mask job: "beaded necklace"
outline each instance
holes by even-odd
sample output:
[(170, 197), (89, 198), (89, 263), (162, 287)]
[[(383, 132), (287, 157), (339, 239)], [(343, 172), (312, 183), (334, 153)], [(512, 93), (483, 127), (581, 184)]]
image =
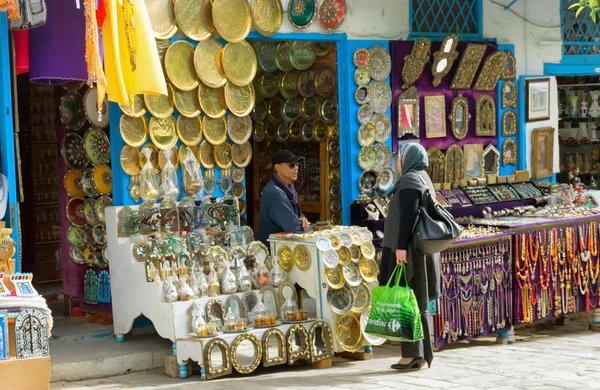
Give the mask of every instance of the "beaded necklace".
[[(529, 237), (529, 247), (528, 245), (529, 251), (529, 273), (531, 280), (535, 280), (536, 274), (537, 262), (540, 248), (539, 245), (539, 236), (535, 235), (535, 239), (533, 238), (534, 234), (530, 232)], [(533, 243), (535, 240), (535, 246)]]

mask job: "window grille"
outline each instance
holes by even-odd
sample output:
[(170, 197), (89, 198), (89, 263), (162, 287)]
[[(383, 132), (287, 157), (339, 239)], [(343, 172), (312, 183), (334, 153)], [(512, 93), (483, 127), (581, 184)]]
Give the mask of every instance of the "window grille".
[(410, 28), (412, 37), (418, 37), (422, 36), (431, 37), (443, 37), (451, 33), (456, 33), (459, 37), (474, 38), (480, 38), (482, 35), (482, 0), (410, 0)]
[(589, 9), (582, 11), (576, 19), (576, 10), (568, 10), (569, 6), (573, 3), (569, 0), (561, 0), (562, 4), (561, 12), (563, 49), (563, 56), (583, 56), (600, 55), (600, 24), (595, 24), (591, 18)]

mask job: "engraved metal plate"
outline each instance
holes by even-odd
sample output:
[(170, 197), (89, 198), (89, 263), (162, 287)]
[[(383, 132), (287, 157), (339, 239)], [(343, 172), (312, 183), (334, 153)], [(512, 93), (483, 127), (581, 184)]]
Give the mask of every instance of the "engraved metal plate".
[(458, 68), (455, 73), (451, 85), (451, 89), (468, 89), (470, 88), (480, 63), (486, 51), (487, 45), (481, 44), (468, 44), (461, 58)]

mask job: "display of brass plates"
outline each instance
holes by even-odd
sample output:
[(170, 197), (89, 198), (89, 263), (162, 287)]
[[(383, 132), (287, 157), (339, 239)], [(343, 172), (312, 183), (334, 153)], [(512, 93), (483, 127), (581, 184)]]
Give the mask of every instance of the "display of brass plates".
[(392, 92), (390, 87), (388, 83), (384, 81), (377, 81), (373, 80), (369, 85), (369, 103), (374, 112), (382, 114), (386, 112), (390, 108), (392, 101)]
[(151, 117), (149, 124), (149, 132), (151, 140), (156, 147), (163, 150), (172, 149), (176, 145), (178, 138), (176, 128), (176, 120), (171, 116), (164, 118)]
[(162, 39), (167, 39), (172, 37), (177, 31), (177, 27), (175, 21), (175, 17), (173, 5), (173, 2), (169, 0), (145, 0), (145, 4), (153, 31), (155, 38)]
[(206, 116), (204, 116), (203, 121), (203, 125), (204, 135), (206, 139), (210, 143), (215, 146), (222, 144), (226, 141), (227, 137), (227, 125), (225, 117), (217, 118), (217, 119)]
[(85, 264), (84, 255), (84, 250), (85, 246), (83, 245), (76, 245), (70, 247), (69, 254), (71, 258), (76, 264), (80, 264), (81, 265)]
[(240, 168), (236, 166), (232, 168), (231, 175), (234, 182), (235, 183), (242, 183), (245, 177), (245, 169), (241, 168)]
[(64, 188), (66, 192), (69, 197), (84, 197), (85, 195), (81, 185), (82, 172), (74, 170), (69, 170), (65, 175), (63, 181)]
[(293, 66), (291, 60), (291, 43), (288, 41), (283, 41), (278, 43), (275, 52), (275, 62), (278, 69), (283, 72), (287, 72), (293, 69)]
[(287, 123), (283, 122), (278, 125), (277, 127), (276, 134), (276, 140), (279, 142), (283, 143), (287, 141), (289, 137), (289, 128)]
[(368, 85), (361, 85), (356, 89), (355, 94), (355, 100), (359, 105), (363, 105), (369, 103), (371, 98), (370, 94), (370, 90)]
[(106, 245), (106, 230), (105, 226), (101, 224), (98, 224), (93, 227), (92, 231), (92, 235), (94, 240), (96, 244), (101, 245)]
[(258, 58), (259, 64), (264, 71), (268, 73), (274, 72), (278, 69), (277, 64), (275, 58), (276, 53), (277, 45), (273, 43), (265, 42), (258, 53)]
[(241, 198), (245, 195), (245, 187), (243, 184), (239, 183), (234, 183), (232, 187), (232, 195), (236, 198), (240, 199)]
[(138, 94), (134, 96), (133, 101), (131, 105), (123, 105), (119, 104), (119, 106), (124, 113), (129, 116), (134, 117), (140, 117), (145, 115), (146, 111), (145, 104), (143, 99), (143, 95)]
[(209, 0), (177, 0), (174, 5), (174, 14), (178, 25), (182, 32), (189, 38), (196, 41), (201, 41), (210, 37), (215, 30), (212, 15), (212, 2)]
[(320, 108), (320, 116), (323, 123), (328, 124), (332, 124), (337, 120), (338, 116), (338, 104), (336, 100), (329, 98), (323, 101)]
[(372, 145), (375, 140), (376, 127), (372, 122), (368, 122), (360, 126), (358, 133), (358, 140), (359, 144), (363, 147), (367, 147)]
[(340, 267), (336, 267), (332, 268), (326, 268), (324, 273), (325, 275), (325, 281), (328, 287), (335, 290), (340, 289), (344, 286), (345, 282), (342, 272)]
[(84, 208), (85, 200), (82, 198), (75, 197), (70, 199), (69, 199), (66, 205), (66, 214), (67, 218), (71, 224), (82, 227), (86, 225), (85, 215), (84, 212)]
[(351, 312), (360, 313), (367, 312), (370, 307), (371, 303), (371, 292), (368, 286), (363, 282), (358, 287), (353, 288), (354, 298), (355, 296), (354, 305)]
[(121, 115), (119, 127), (121, 136), (127, 145), (134, 147), (138, 147), (142, 145), (146, 142), (147, 136), (147, 130), (148, 124), (146, 119), (144, 116), (140, 117), (133, 117), (126, 115)]
[(313, 22), (317, 14), (318, 9), (318, 5), (317, 0), (290, 0), (288, 7), (288, 18), (291, 24), (295, 27), (299, 29), (305, 29), (309, 27)]
[(278, 94), (280, 90), (280, 86), (281, 74), (279, 73), (262, 73), (259, 88), (259, 92), (266, 98), (273, 98)]
[(303, 119), (309, 121), (316, 119), (319, 114), (320, 107), (319, 102), (317, 98), (313, 97), (314, 98), (304, 98), (301, 103), (300, 108), (300, 113)]
[(150, 150), (150, 163), (154, 168), (154, 172), (157, 173), (160, 171), (158, 161), (158, 149), (154, 144), (150, 143), (145, 145), (144, 145), (140, 151), (140, 168), (143, 168), (147, 161), (145, 150), (148, 149)]
[(238, 86), (246, 86), (252, 83), (257, 71), (257, 59), (254, 50), (250, 44), (244, 40), (238, 43), (228, 43), (223, 50), (222, 59), (223, 69), (230, 83), (232, 83)]
[(366, 66), (371, 76), (374, 80), (383, 81), (390, 75), (392, 66), (391, 65), (391, 58), (387, 50), (383, 46), (375, 45), (369, 49), (368, 60)]
[(174, 146), (172, 149), (168, 150), (160, 150), (158, 156), (158, 161), (159, 167), (161, 171), (163, 170), (166, 164), (167, 160), (167, 153), (169, 153), (169, 159), (176, 171), (179, 168), (178, 150), (177, 146)]
[(371, 80), (371, 78), (369, 72), (366, 68), (357, 68), (354, 75), (354, 80), (356, 84), (360, 86), (367, 85), (368, 85)]
[(164, 66), (166, 75), (171, 83), (177, 88), (183, 91), (190, 91), (198, 87), (199, 82), (198, 81), (194, 66), (194, 47), (188, 42), (184, 40), (180, 40), (171, 44), (166, 53), (165, 56)]
[(305, 70), (311, 67), (314, 63), (316, 59), (316, 54), (311, 43), (307, 41), (297, 41), (292, 44), (291, 51), (291, 61), (294, 68), (300, 70)]
[(320, 24), (322, 28), (328, 31), (333, 31), (337, 30), (342, 23), (345, 17), (347, 7), (345, 0), (323, 0), (320, 5), (319, 10), (319, 16)]
[[(210, 38), (198, 43), (195, 50), (194, 57), (194, 64), (196, 72), (202, 82), (208, 86), (214, 88), (222, 87), (227, 81), (222, 65), (221, 57), (223, 46), (214, 39)], [(200, 100), (202, 104), (202, 97), (200, 94)]]
[(372, 242), (370, 242), (365, 244), (360, 247), (362, 255), (366, 258), (369, 259), (374, 259), (376, 254), (376, 251), (374, 246)]
[(70, 132), (64, 135), (61, 145), (61, 153), (69, 168), (81, 171), (87, 167), (90, 161), (85, 148), (83, 138), (74, 132)]
[(110, 167), (106, 164), (102, 164), (94, 167), (92, 172), (93, 181), (96, 188), (100, 194), (104, 195), (108, 195), (112, 193), (112, 172)]
[(214, 150), (215, 162), (218, 167), (222, 169), (227, 169), (231, 167), (232, 163), (232, 156), (231, 145), (229, 142), (225, 142), (215, 146)]
[(77, 92), (70, 92), (61, 97), (59, 105), (59, 116), (66, 129), (72, 131), (78, 131), (82, 128), (86, 121), (86, 116), (84, 106), (84, 99), (82, 95)]
[(281, 0), (253, 0), (251, 6), (251, 12), (254, 28), (262, 35), (268, 37), (275, 35), (279, 30), (283, 21), (283, 12)]
[(323, 97), (329, 97), (333, 95), (337, 89), (336, 74), (334, 70), (331, 66), (327, 65), (323, 65), (318, 70), (314, 81), (317, 94)]
[(99, 221), (96, 214), (96, 200), (92, 198), (87, 198), (84, 203), (84, 213), (85, 219), (87, 224), (93, 227), (94, 226), (99, 223)]
[(286, 99), (293, 99), (297, 97), (299, 92), (298, 89), (298, 81), (300, 73), (296, 70), (290, 70), (283, 75), (280, 82), (280, 92), (282, 96)]
[(220, 118), (224, 116), (227, 112), (227, 108), (224, 91), (224, 88), (221, 87), (217, 88), (212, 88), (201, 84), (198, 91), (199, 98), (200, 104), (202, 109), (206, 115), (204, 118), (207, 116), (213, 118)]
[(105, 209), (108, 207), (112, 206), (112, 200), (110, 197), (106, 196), (102, 196), (97, 199), (96, 204), (96, 214), (98, 218), (101, 223), (105, 223), (106, 221)]
[(300, 72), (298, 80), (298, 90), (301, 96), (305, 98), (310, 98), (314, 97), (317, 93), (315, 85), (315, 79), (317, 72), (315, 69), (310, 69)]
[(235, 115), (228, 115), (226, 123), (227, 133), (233, 142), (237, 144), (244, 144), (249, 140), (252, 135), (252, 121), (249, 116), (239, 117)]
[(358, 161), (360, 168), (364, 170), (371, 169), (375, 163), (377, 156), (377, 152), (375, 148), (371, 146), (363, 147), (359, 153)]
[(282, 245), (277, 249), (278, 263), (281, 268), (287, 272), (291, 270), (294, 263), (293, 259), (293, 255), (291, 250), (287, 245)]
[(314, 136), (313, 134), (314, 141), (318, 142), (322, 142), (327, 139), (328, 133), (328, 128), (326, 124), (319, 122), (314, 128)]
[(314, 134), (314, 126), (313, 124), (309, 122), (304, 124), (301, 131), (301, 137), (302, 141), (307, 142), (309, 142), (313, 140)]
[(198, 116), (193, 118), (189, 118), (181, 115), (177, 118), (176, 127), (177, 135), (181, 141), (184, 145), (193, 146), (198, 144), (202, 140), (203, 136), (203, 126), (201, 118)]
[(109, 122), (108, 102), (106, 96), (105, 96), (103, 101), (101, 114), (99, 117), (98, 110), (98, 94), (96, 88), (91, 87), (87, 90), (84, 96), (84, 100), (85, 114), (88, 121), (94, 126), (100, 128), (104, 128), (108, 126)]
[(376, 149), (377, 156), (373, 165), (374, 169), (380, 170), (390, 165), (392, 156), (389, 148), (387, 144), (381, 143), (377, 143), (374, 145), (375, 151)]
[(110, 142), (103, 130), (92, 128), (86, 131), (84, 138), (85, 151), (89, 157), (90, 162), (95, 165), (102, 164), (108, 164), (110, 161)]
[(214, 168), (215, 164), (214, 153), (214, 146), (205, 140), (203, 140), (199, 148), (199, 159), (201, 164), (205, 169), (209, 169)]
[(306, 271), (310, 268), (312, 261), (311, 255), (308, 249), (303, 245), (298, 245), (294, 248), (293, 255), (294, 263), (298, 269), (302, 271)]
[(391, 135), (392, 127), (391, 121), (387, 115), (383, 114), (374, 114), (372, 121), (375, 126), (375, 141), (382, 143), (386, 143)]
[(252, 148), (249, 142), (245, 142), (244, 144), (234, 144), (231, 151), (232, 155), (233, 162), (236, 166), (240, 168), (244, 168), (248, 166), (252, 158)]
[(339, 264), (343, 266), (350, 263), (352, 258), (350, 249), (349, 248), (345, 246), (341, 246), (337, 251), (338, 256), (339, 260)]
[(327, 300), (330, 307), (333, 312), (339, 315), (349, 313), (354, 305), (354, 296), (352, 291), (348, 285), (345, 285), (339, 289), (332, 289), (328, 290), (327, 295)]
[(193, 89), (189, 91), (182, 91), (178, 89), (173, 87), (169, 83), (169, 88), (175, 107), (182, 116), (190, 118), (194, 118), (199, 116), (201, 112), (201, 107), (198, 98), (198, 93), (197, 89)]
[(395, 177), (394, 171), (391, 167), (387, 167), (380, 171), (377, 182), (377, 186), (380, 191), (386, 192), (390, 190), (394, 183)]
[(322, 236), (317, 239), (316, 244), (317, 247), (320, 251), (325, 252), (329, 251), (332, 247), (332, 245), (331, 241), (326, 237)]
[(362, 279), (360, 274), (356, 266), (353, 262), (351, 262), (343, 266), (342, 271), (347, 284), (353, 287), (360, 285)]
[(301, 114), (300, 100), (296, 99), (286, 100), (282, 106), (281, 111), (281, 115), (283, 120), (288, 123), (291, 123), (295, 121), (300, 118)]
[(359, 270), (360, 274), (364, 281), (368, 283), (374, 282), (377, 278), (378, 272), (378, 265), (374, 259), (370, 259), (365, 257), (360, 260), (359, 265)]
[(325, 266), (332, 269), (337, 267), (339, 263), (339, 257), (336, 251), (332, 249), (329, 250), (323, 253), (323, 262)]
[(262, 122), (258, 121), (254, 123), (253, 136), (254, 141), (258, 142), (262, 142), (265, 138), (265, 124)]
[[(224, 90), (224, 94), (226, 105), (232, 113), (238, 116), (246, 116), (255, 109), (255, 93), (254, 88), (251, 83), (250, 85), (240, 87), (232, 83), (226, 83)], [(263, 114), (266, 115), (266, 108)]]
[(252, 22), (249, 3), (245, 0), (214, 0), (212, 14), (215, 27), (220, 36), (228, 42), (235, 43), (243, 41), (248, 35), (252, 26)]
[(374, 114), (369, 104), (363, 104), (359, 109), (357, 114), (358, 120), (360, 124), (364, 124), (372, 121)]

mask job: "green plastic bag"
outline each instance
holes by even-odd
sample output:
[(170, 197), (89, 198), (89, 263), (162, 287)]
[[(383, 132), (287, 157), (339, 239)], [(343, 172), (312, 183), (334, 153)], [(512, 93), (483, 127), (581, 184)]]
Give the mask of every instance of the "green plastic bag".
[[(406, 342), (412, 342), (424, 339), (420, 312), (416, 298), (413, 291), (408, 285), (405, 267), (396, 266), (386, 286), (375, 287), (372, 292), (371, 310), (365, 330), (366, 333), (391, 340)], [(407, 287), (400, 286), (400, 280), (403, 274)], [(393, 284), (390, 288), (390, 282), (394, 280)]]

